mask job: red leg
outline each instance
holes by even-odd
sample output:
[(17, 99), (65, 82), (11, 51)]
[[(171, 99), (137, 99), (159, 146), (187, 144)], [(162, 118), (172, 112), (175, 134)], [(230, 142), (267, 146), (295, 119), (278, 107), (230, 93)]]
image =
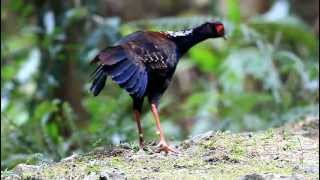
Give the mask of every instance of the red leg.
[(157, 130), (157, 134), (159, 134), (160, 138), (160, 143), (159, 141), (158, 147), (160, 147), (160, 151), (163, 151), (167, 153), (170, 152), (178, 153), (178, 151), (174, 149), (167, 144), (165, 140), (164, 134), (161, 128), (159, 115), (158, 112), (157, 108), (155, 104), (151, 104), (151, 109), (154, 117), (156, 121)]
[(139, 144), (141, 149), (145, 148), (144, 147), (143, 131), (141, 125), (141, 116), (139, 111), (134, 111), (134, 116), (137, 124), (139, 136)]

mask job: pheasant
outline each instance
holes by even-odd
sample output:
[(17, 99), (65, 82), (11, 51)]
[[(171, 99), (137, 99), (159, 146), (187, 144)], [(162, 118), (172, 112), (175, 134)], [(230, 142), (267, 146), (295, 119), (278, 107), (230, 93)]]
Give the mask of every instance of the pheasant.
[(96, 69), (92, 74), (93, 81), (90, 90), (96, 97), (102, 90), (106, 83), (107, 77), (109, 77), (122, 88), (126, 90), (133, 99), (133, 104), (134, 118), (137, 125), (139, 136), (139, 142), (140, 148), (144, 148), (144, 141), (143, 130), (141, 126), (141, 114), (144, 98), (147, 97), (156, 123), (157, 133), (160, 137), (160, 141), (158, 145), (160, 151), (177, 153), (178, 151), (167, 144), (160, 122), (158, 107), (160, 99), (168, 87), (175, 71), (180, 58), (194, 45), (209, 38), (225, 38), (225, 29), (223, 23), (216, 21), (213, 22), (206, 22), (194, 28), (176, 32), (170, 31), (163, 32), (147, 31), (137, 31), (119, 40), (114, 46), (105, 48), (97, 54), (91, 63), (97, 65)]

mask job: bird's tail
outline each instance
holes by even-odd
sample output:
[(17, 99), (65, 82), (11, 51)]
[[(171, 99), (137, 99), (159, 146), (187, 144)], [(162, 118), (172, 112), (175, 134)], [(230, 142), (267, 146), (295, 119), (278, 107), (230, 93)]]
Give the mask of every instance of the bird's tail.
[(105, 85), (107, 79), (107, 75), (104, 69), (103, 65), (99, 65), (96, 70), (92, 73), (91, 78), (93, 80), (92, 84), (90, 88), (90, 91), (94, 94), (92, 95), (96, 96), (101, 92)]

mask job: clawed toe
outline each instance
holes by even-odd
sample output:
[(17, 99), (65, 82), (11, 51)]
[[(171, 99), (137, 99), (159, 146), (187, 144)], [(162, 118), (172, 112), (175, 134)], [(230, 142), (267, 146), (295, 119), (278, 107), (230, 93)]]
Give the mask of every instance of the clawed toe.
[(167, 143), (163, 141), (159, 141), (161, 142), (157, 145), (158, 149), (158, 152), (165, 152), (167, 154), (170, 152), (177, 154), (181, 153), (180, 152), (167, 144)]

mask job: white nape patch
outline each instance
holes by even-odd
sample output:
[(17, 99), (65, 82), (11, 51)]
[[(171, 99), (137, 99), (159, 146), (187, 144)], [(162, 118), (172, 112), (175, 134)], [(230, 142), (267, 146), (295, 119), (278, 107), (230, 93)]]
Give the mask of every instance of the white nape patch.
[(176, 37), (181, 36), (185, 36), (190, 34), (194, 31), (191, 29), (190, 30), (176, 31), (166, 31), (165, 33), (171, 36)]

